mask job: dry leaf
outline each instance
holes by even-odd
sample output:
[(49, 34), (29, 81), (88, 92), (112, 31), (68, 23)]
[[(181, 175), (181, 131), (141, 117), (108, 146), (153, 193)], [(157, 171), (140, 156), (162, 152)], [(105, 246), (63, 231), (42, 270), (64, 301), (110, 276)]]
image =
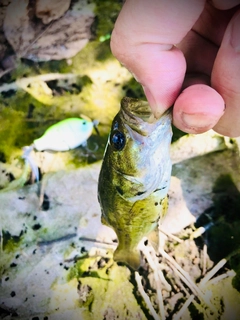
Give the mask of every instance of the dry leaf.
[(46, 0), (37, 0), (36, 3), (36, 9), (35, 13), (38, 18), (41, 19), (44, 24), (47, 24), (54, 20), (55, 20), (61, 17), (68, 9), (70, 5), (71, 1), (72, 0), (50, 0), (52, 1)]
[(10, 0), (4, 0), (0, 2), (0, 60), (2, 64), (2, 60), (8, 48), (8, 45), (4, 35), (3, 28), (3, 23), (8, 4), (9, 6)]
[(94, 19), (94, 15), (93, 11), (94, 5), (82, 0), (76, 1), (63, 16), (57, 20), (53, 21), (49, 24), (44, 24), (48, 20), (52, 20), (66, 10), (65, 4), (57, 13), (53, 11), (49, 12), (49, 16), (46, 17), (49, 7), (46, 7), (45, 17), (43, 7), (35, 13), (42, 15), (43, 22), (36, 19), (34, 9), (31, 5), (31, 2), (26, 0), (18, 0), (11, 2), (7, 9), (4, 21), (4, 32), (6, 38), (18, 56), (37, 61), (44, 61), (65, 59), (70, 58), (77, 54), (87, 43), (91, 36), (91, 32), (90, 28)]

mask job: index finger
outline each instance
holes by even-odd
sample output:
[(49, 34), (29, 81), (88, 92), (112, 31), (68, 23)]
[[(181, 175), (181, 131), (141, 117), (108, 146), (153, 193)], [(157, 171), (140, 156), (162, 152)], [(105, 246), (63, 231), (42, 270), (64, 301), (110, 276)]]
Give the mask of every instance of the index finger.
[(186, 63), (183, 54), (173, 45), (180, 42), (195, 23), (204, 8), (205, 0), (184, 0), (180, 1), (176, 0), (167, 1), (161, 0), (153, 0), (149, 1), (141, 0), (127, 0), (123, 6), (114, 27), (111, 40), (111, 48), (113, 53), (133, 74), (137, 81), (141, 83), (143, 87), (149, 102), (156, 115), (160, 114), (174, 103), (180, 91), (185, 74), (186, 68)]

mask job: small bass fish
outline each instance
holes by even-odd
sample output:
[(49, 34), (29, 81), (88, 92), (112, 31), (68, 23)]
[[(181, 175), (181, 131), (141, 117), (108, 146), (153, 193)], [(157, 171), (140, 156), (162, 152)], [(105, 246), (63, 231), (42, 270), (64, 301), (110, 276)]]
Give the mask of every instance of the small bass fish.
[(155, 118), (147, 102), (125, 97), (121, 102), (121, 107), (119, 112), (114, 118), (103, 160), (98, 183), (98, 196), (102, 214), (102, 223), (113, 228), (117, 235), (118, 239), (118, 246), (114, 253), (114, 260), (125, 263), (135, 270), (139, 268), (141, 260), (140, 253), (137, 247), (141, 239), (156, 228), (160, 219), (165, 215), (168, 205), (167, 193), (169, 188), (172, 166), (170, 158), (170, 147), (172, 135), (171, 121), (172, 119), (171, 113), (168, 109), (159, 119)]

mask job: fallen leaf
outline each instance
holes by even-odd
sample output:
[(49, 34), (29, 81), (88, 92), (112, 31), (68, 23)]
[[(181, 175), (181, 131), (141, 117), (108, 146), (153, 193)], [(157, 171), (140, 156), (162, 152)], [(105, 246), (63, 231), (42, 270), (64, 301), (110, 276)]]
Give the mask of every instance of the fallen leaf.
[[(37, 14), (41, 16), (40, 11), (44, 22), (36, 19), (35, 13), (30, 1), (22, 0), (17, 0), (11, 2), (7, 8), (3, 26), (5, 37), (11, 45), (17, 56), (36, 61), (41, 61), (58, 60), (70, 58), (77, 54), (87, 43), (91, 37), (91, 32), (90, 28), (94, 19), (94, 12), (93, 14), (94, 5), (82, 0), (75, 2), (65, 14), (58, 19), (46, 24), (43, 24), (57, 16), (54, 12), (49, 13), (50, 17), (46, 17), (49, 7), (45, 6), (45, 12), (42, 6), (37, 9)], [(66, 10), (65, 4), (58, 13), (59, 16)]]

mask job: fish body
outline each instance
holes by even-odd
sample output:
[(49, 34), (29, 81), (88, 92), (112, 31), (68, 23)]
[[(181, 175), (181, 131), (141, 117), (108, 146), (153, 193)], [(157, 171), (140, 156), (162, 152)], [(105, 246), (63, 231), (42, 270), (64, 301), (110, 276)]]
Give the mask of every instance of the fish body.
[(68, 118), (57, 123), (49, 127), (45, 132), (40, 138), (34, 140), (33, 144), (35, 149), (39, 151), (47, 150), (58, 151), (65, 151), (76, 148), (78, 146), (86, 144), (87, 139), (89, 138), (93, 131), (94, 123), (86, 119), (78, 118)]
[(114, 259), (125, 263), (134, 269), (138, 269), (140, 262), (140, 254), (137, 247), (141, 239), (155, 229), (160, 219), (165, 215), (168, 204), (167, 194), (169, 186), (172, 168), (169, 151), (172, 136), (171, 121), (172, 117), (170, 111), (165, 112), (159, 119), (155, 118), (147, 102), (131, 98), (122, 98), (121, 107), (119, 113), (115, 116), (104, 155), (98, 183), (98, 197), (102, 213), (102, 222), (107, 225), (113, 228), (117, 235), (118, 241), (118, 246), (114, 253)]

